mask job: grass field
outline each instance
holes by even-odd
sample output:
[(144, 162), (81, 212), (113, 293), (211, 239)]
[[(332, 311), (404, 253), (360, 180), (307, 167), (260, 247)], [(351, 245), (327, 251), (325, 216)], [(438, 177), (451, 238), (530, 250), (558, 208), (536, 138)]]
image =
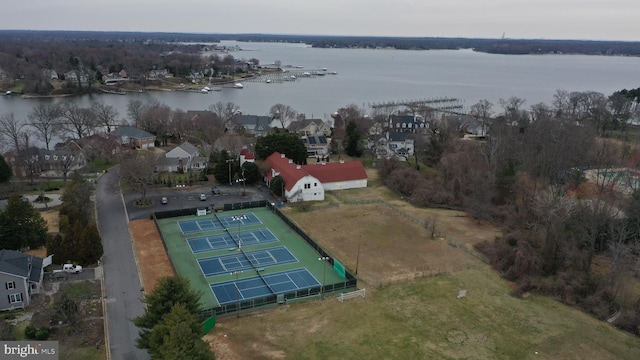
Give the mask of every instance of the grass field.
[[(333, 297), (280, 307), (236, 318), (220, 318), (216, 327), (207, 336), (219, 360), (242, 359), (594, 359), (640, 359), (640, 340), (576, 310), (548, 298), (534, 295), (519, 300), (511, 296), (512, 287), (488, 266), (464, 250), (483, 240), (492, 240), (500, 231), (487, 224), (480, 223), (461, 212), (414, 208), (381, 186), (374, 173), (370, 173), (370, 187), (328, 194), (328, 201), (332, 206), (312, 205), (308, 207), (291, 206), (283, 210), (331, 255), (341, 259), (353, 274), (357, 267), (358, 287), (367, 289), (367, 297), (348, 300), (342, 305)], [(432, 240), (429, 230), (407, 218), (407, 214), (427, 222), (434, 219), (440, 236)], [(386, 204), (348, 205), (349, 200), (384, 200)], [(458, 290), (468, 290), (466, 298), (457, 299)], [(451, 239), (455, 240), (457, 247), (450, 246)]]

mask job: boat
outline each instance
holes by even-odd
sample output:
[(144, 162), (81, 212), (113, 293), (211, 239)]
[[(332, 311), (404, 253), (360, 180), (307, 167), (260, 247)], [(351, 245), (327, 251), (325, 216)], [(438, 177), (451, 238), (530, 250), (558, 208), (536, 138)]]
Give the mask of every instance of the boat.
[(204, 90), (208, 91), (207, 92), (211, 90), (208, 86), (206, 86), (202, 89)]
[(244, 87), (243, 84), (239, 83), (236, 83), (232, 86), (237, 89), (242, 89)]
[(202, 89), (201, 90), (200, 92), (205, 94), (209, 92), (208, 88), (206, 87)]
[(272, 80), (268, 79), (267, 78), (266, 83), (271, 83), (271, 81)]
[(12, 95), (12, 92), (10, 91), (6, 91), (5, 95), (8, 96)]

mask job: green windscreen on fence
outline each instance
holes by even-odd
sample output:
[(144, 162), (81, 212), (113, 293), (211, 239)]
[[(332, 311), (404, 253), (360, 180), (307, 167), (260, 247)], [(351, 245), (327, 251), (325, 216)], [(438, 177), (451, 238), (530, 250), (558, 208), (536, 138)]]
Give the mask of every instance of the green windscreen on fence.
[(345, 279), (346, 275), (345, 272), (345, 268), (338, 260), (334, 258), (333, 260), (334, 264), (334, 272), (335, 270), (337, 274), (341, 276), (341, 278)]
[(203, 330), (205, 335), (212, 329), (215, 327), (216, 323), (216, 316), (214, 315), (212, 316), (203, 322)]

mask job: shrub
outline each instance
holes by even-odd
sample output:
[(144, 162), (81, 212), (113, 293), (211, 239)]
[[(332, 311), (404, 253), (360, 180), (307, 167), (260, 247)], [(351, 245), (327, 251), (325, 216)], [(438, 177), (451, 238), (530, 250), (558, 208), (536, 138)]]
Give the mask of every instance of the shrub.
[(35, 333), (35, 339), (40, 340), (47, 340), (50, 332), (48, 327), (42, 326), (44, 327), (40, 327)]
[(36, 337), (37, 330), (36, 329), (32, 324), (28, 324), (30, 325), (27, 325), (24, 331), (24, 334), (27, 339), (35, 339)]

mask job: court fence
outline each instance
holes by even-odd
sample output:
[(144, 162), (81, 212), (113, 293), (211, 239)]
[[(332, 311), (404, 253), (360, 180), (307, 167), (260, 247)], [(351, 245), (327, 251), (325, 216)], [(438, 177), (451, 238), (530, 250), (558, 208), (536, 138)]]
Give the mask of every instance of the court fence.
[[(294, 291), (278, 294), (274, 294), (263, 297), (241, 301), (213, 308), (202, 310), (198, 316), (203, 320), (207, 319), (213, 316), (222, 316), (236, 314), (239, 312), (256, 310), (260, 308), (266, 308), (307, 300), (314, 298), (321, 298), (323, 294), (329, 294), (354, 290), (357, 288), (357, 279), (352, 274), (345, 270), (345, 274), (344, 281), (332, 284), (326, 284), (306, 289), (299, 289)], [(257, 201), (227, 204), (222, 205), (224, 210), (245, 209), (250, 208), (267, 207), (283, 221), (310, 246), (319, 253), (321, 257), (329, 257), (328, 261), (333, 268), (335, 260), (308, 235), (292, 221), (283, 214), (274, 204), (270, 203), (265, 200)], [(185, 209), (157, 212), (153, 214), (154, 220), (174, 217), (194, 215), (198, 208)], [(162, 237), (164, 247), (168, 254), (164, 237)], [(173, 270), (175, 274), (175, 267), (170, 259)], [(157, 227), (159, 224), (155, 221)], [(162, 232), (158, 229), (162, 236)]]

